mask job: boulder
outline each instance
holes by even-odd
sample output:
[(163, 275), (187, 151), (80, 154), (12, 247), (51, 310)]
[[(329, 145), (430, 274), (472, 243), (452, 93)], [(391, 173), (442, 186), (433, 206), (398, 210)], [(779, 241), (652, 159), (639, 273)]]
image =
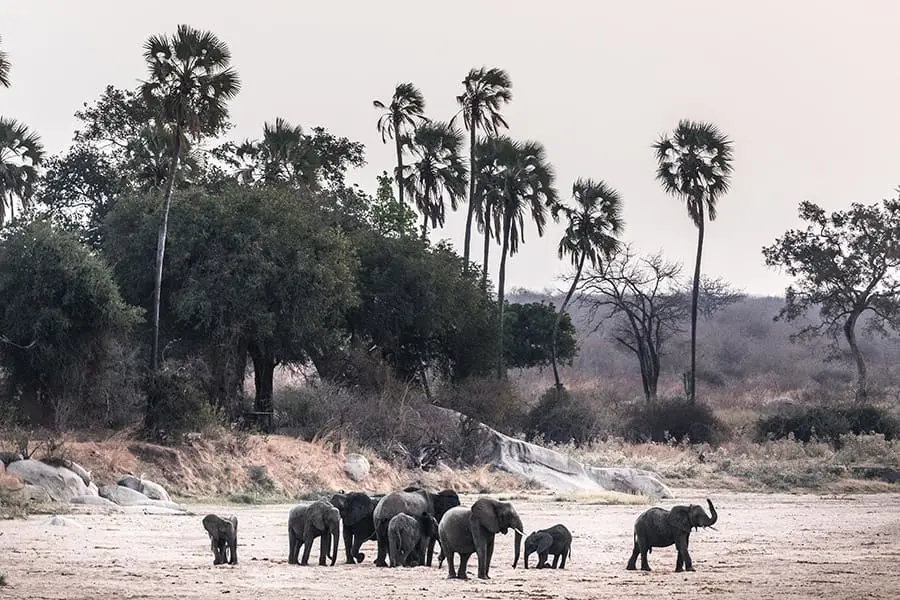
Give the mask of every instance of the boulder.
[(106, 498), (93, 495), (86, 495), (84, 496), (77, 496), (71, 499), (69, 503), (73, 504), (95, 506), (100, 506), (112, 509), (118, 509), (120, 506)]
[(105, 485), (99, 488), (99, 495), (121, 506), (155, 506), (172, 509), (184, 513), (187, 509), (183, 506), (172, 502), (152, 499), (141, 493), (126, 487), (118, 485)]
[(128, 474), (120, 477), (117, 483), (118, 485), (140, 492), (141, 490), (141, 479), (130, 474)]
[(97, 485), (92, 480), (87, 486), (87, 495), (98, 497), (99, 495), (99, 489)]
[(55, 516), (44, 523), (45, 526), (58, 526), (75, 528), (83, 530), (84, 526), (71, 519), (64, 517), (59, 516)]
[[(533, 480), (547, 488), (566, 491), (587, 491), (599, 489), (618, 492), (643, 495), (652, 499), (673, 498), (672, 492), (656, 473), (640, 469), (626, 468), (604, 468), (585, 465), (562, 453), (507, 436), (483, 424), (479, 424), (479, 446), (476, 461)], [(461, 413), (440, 407), (431, 407), (435, 410), (450, 414), (457, 419), (464, 419)]]
[(30, 459), (12, 462), (7, 468), (8, 473), (16, 475), (26, 483), (44, 488), (53, 500), (59, 502), (67, 502), (73, 497), (87, 494), (87, 487), (82, 479), (72, 471), (64, 467), (53, 467), (42, 462)]
[(140, 490), (143, 494), (152, 499), (165, 501), (167, 502), (171, 502), (171, 498), (165, 489), (161, 485), (146, 479), (140, 480), (141, 486)]
[(92, 482), (92, 476), (90, 471), (88, 471), (78, 464), (68, 460), (65, 466), (81, 478), (86, 486), (90, 486)]
[(366, 457), (362, 455), (353, 453), (346, 456), (344, 467), (344, 471), (350, 479), (356, 482), (359, 482), (365, 479), (368, 475), (370, 471), (370, 464)]
[(24, 458), (22, 454), (18, 452), (8, 452), (2, 451), (0, 454), (0, 461), (6, 466), (13, 462), (23, 460)]

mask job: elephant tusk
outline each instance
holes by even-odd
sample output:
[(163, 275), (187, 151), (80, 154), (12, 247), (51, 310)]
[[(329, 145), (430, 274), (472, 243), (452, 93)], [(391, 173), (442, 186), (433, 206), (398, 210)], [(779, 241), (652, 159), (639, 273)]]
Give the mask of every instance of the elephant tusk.
[(718, 532), (718, 529), (714, 526), (708, 526), (708, 528)]
[(513, 527), (511, 529), (516, 533), (520, 535), (520, 536), (524, 536), (524, 533), (518, 529)]

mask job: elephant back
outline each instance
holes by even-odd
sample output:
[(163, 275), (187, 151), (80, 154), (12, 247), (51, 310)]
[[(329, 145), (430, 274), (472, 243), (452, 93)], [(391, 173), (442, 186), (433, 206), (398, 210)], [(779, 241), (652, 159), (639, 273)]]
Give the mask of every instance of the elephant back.
[(433, 512), (434, 506), (429, 493), (423, 490), (411, 491), (413, 492), (400, 491), (389, 493), (379, 501), (373, 512), (373, 517), (376, 522), (387, 522), (396, 515), (401, 513), (416, 517), (428, 512)]

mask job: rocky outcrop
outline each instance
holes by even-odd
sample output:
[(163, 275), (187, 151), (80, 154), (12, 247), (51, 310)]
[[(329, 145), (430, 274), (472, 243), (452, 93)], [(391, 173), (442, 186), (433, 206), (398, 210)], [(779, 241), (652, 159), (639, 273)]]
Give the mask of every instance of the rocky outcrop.
[[(624, 493), (644, 495), (652, 499), (671, 498), (674, 494), (656, 473), (639, 469), (611, 467), (598, 467), (582, 464), (569, 456), (541, 446), (510, 437), (480, 423), (476, 427), (478, 435), (476, 462), (493, 466), (499, 469), (533, 480), (547, 488), (568, 491), (606, 490)], [(465, 418), (461, 413), (447, 409), (434, 407), (458, 420)]]
[(37, 460), (26, 459), (13, 462), (7, 467), (8, 473), (18, 476), (25, 483), (40, 487), (46, 490), (52, 500), (59, 502), (67, 502), (77, 496), (90, 495), (90, 491), (80, 476), (65, 467), (54, 467)]
[(363, 481), (368, 475), (370, 471), (370, 464), (367, 458), (362, 455), (353, 453), (355, 454), (348, 454), (345, 459), (344, 470), (348, 477), (355, 482)]
[(157, 506), (184, 512), (186, 509), (184, 506), (168, 501), (153, 499), (142, 493), (121, 485), (105, 485), (99, 488), (100, 496), (107, 499), (120, 506)]
[(152, 499), (171, 502), (171, 498), (165, 489), (161, 485), (141, 477), (136, 477), (130, 474), (119, 477), (118, 485), (124, 487), (134, 490), (143, 494)]

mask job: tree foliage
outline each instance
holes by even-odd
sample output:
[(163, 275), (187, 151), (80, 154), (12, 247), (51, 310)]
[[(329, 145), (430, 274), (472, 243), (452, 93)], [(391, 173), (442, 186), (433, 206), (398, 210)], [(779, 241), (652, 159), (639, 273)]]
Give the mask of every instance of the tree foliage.
[[(523, 304), (508, 303), (504, 312), (505, 323), (504, 332), (504, 349), (506, 366), (514, 368), (544, 367), (552, 364), (553, 354), (553, 334), (557, 332), (557, 360), (564, 364), (570, 364), (577, 351), (576, 330), (568, 313), (557, 313), (553, 304), (541, 302)], [(558, 331), (555, 330), (558, 321)]]
[(39, 136), (25, 125), (15, 120), (0, 116), (0, 226), (13, 217), (17, 200), (25, 209), (30, 203), (38, 180), (38, 170), (44, 158), (44, 150)]
[(812, 202), (801, 202), (799, 209), (799, 217), (807, 223), (806, 229), (788, 230), (770, 246), (762, 249), (767, 265), (782, 269), (795, 280), (786, 290), (785, 305), (779, 315), (788, 320), (795, 320), (806, 315), (811, 308), (818, 308), (819, 320), (804, 327), (799, 332), (800, 337), (825, 333), (836, 342), (841, 334), (847, 343), (857, 366), (857, 400), (862, 401), (867, 397), (867, 371), (864, 357), (857, 341), (857, 328), (862, 315), (870, 315), (869, 328), (880, 330), (897, 324), (900, 312), (900, 201), (888, 199), (879, 204), (867, 205), (852, 203), (850, 209), (829, 213)]

